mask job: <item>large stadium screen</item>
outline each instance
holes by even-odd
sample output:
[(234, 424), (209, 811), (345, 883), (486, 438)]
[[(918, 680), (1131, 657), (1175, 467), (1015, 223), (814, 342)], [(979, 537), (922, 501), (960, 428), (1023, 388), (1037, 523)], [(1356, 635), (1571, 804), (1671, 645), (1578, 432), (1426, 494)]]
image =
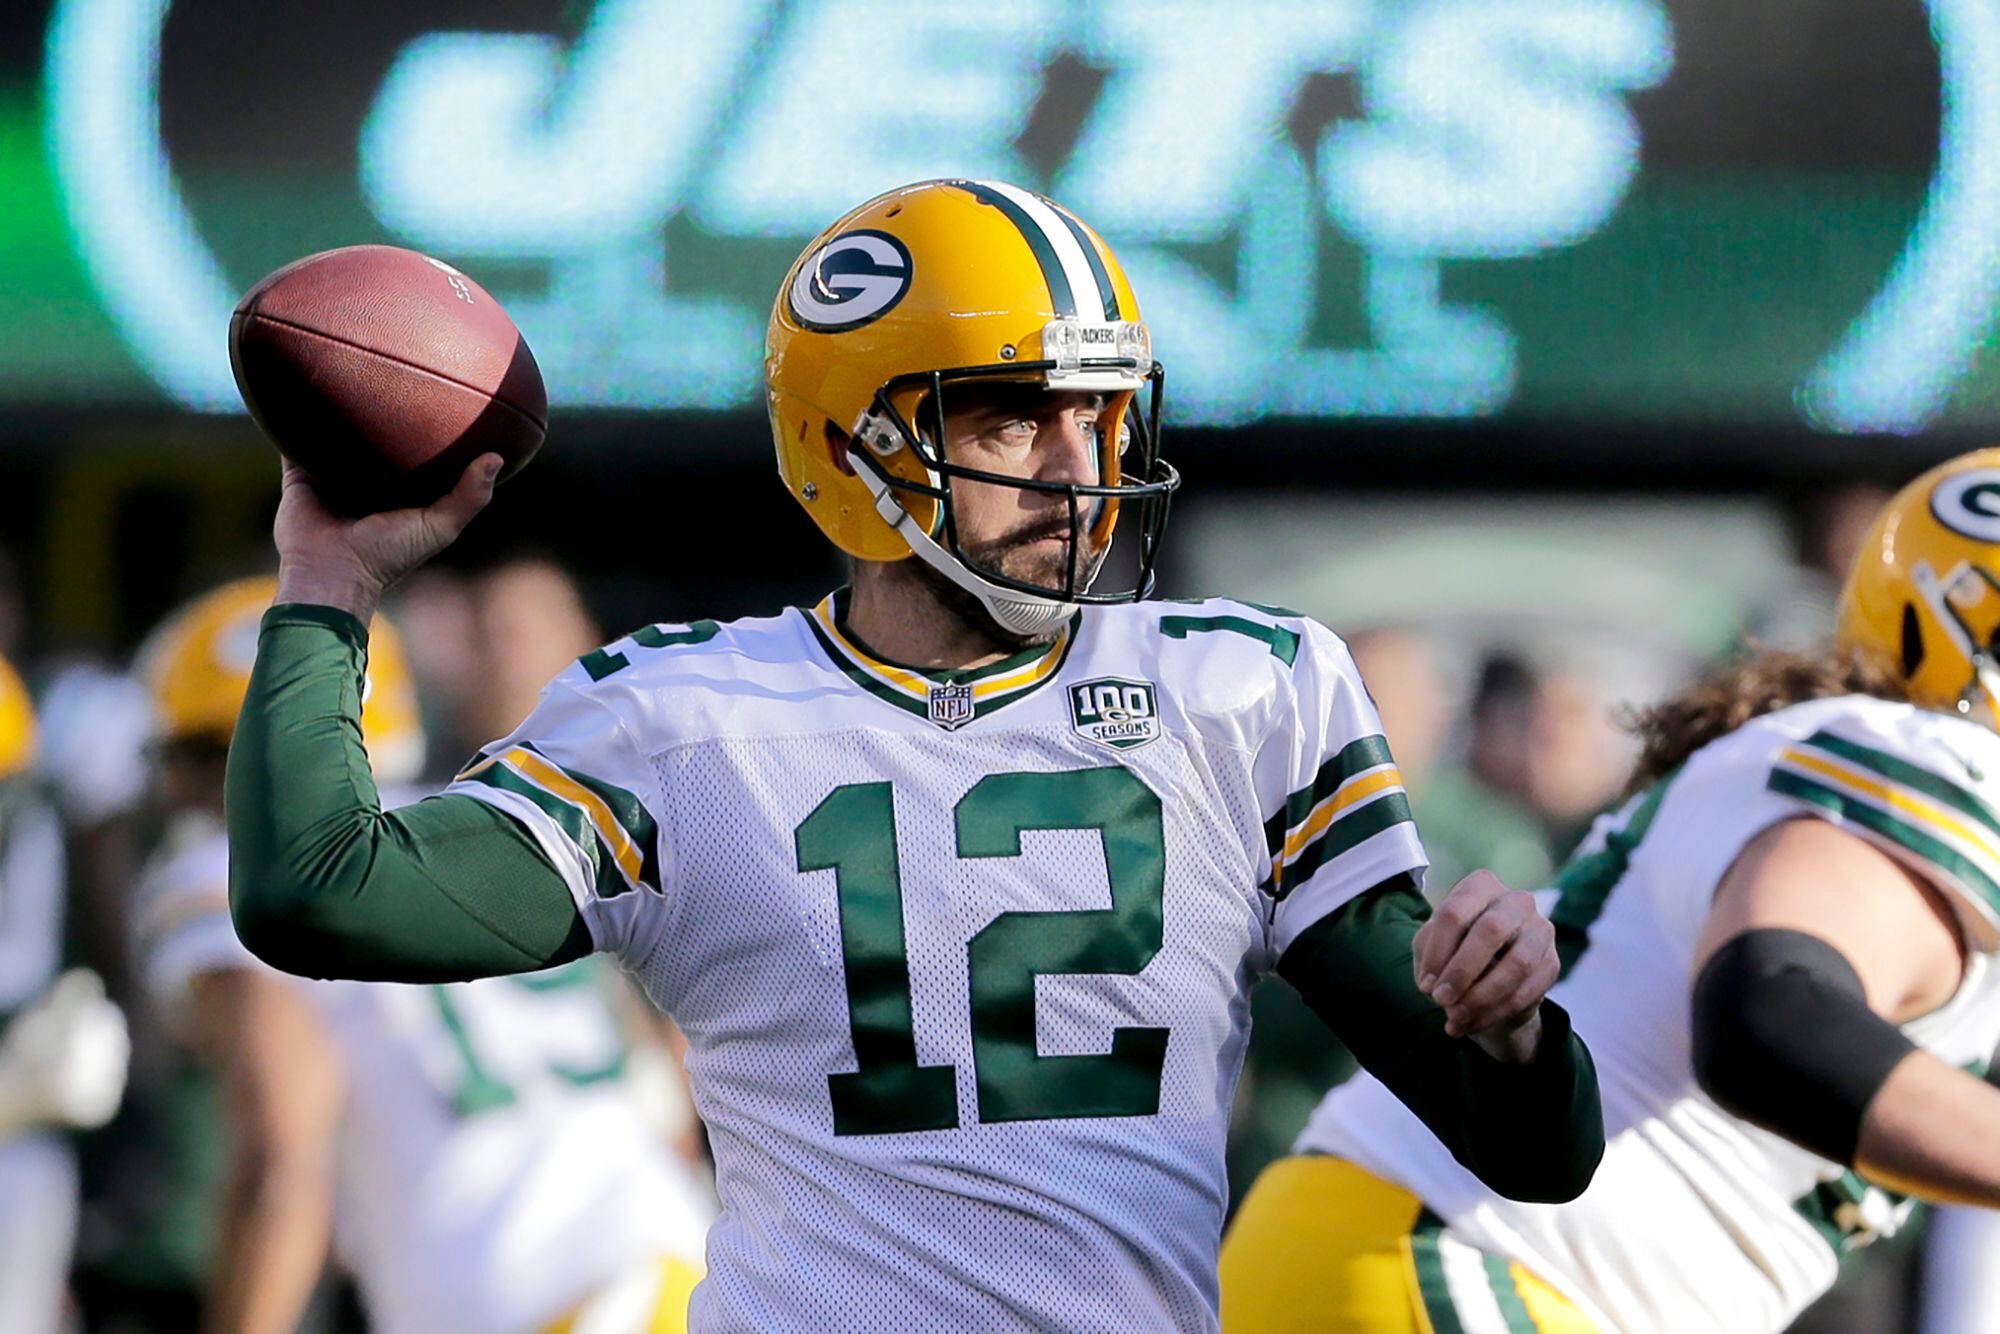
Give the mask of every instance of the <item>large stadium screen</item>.
[(1102, 230), (1128, 266), (1167, 367), (1176, 420), (1226, 426), (1273, 420), (1735, 423), (1796, 435), (1978, 429), (2000, 418), (1989, 345), (2000, 278), (2000, 12), (1987, 0), (1798, 0), (1754, 7), (1723, 0), (1125, 0), (915, 4), (876, 0), (475, 0), (244, 6), (209, 0), (52, 0), (12, 17), (0, 113), (0, 178), (10, 182), (0, 258), (0, 400), (239, 411), (223, 340), (230, 307), (257, 276), (302, 252), (386, 240), (450, 258), (505, 300), (538, 354), (558, 407), (757, 411), (762, 327), (784, 266), (822, 225), (882, 187), (940, 175), (1006, 178), (1058, 197)]

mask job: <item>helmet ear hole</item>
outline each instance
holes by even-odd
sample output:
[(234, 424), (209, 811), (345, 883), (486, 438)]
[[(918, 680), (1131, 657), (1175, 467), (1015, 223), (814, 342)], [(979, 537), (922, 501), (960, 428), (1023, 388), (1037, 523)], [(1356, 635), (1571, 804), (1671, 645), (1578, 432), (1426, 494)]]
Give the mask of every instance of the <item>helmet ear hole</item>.
[(829, 458), (835, 468), (847, 476), (855, 476), (853, 466), (849, 458), (851, 439), (848, 433), (836, 426), (829, 418), (824, 424), (824, 434)]
[(1901, 624), (1901, 665), (1903, 674), (1907, 677), (1915, 675), (1924, 657), (1924, 649), (1920, 624), (1913, 604), (1905, 602)]

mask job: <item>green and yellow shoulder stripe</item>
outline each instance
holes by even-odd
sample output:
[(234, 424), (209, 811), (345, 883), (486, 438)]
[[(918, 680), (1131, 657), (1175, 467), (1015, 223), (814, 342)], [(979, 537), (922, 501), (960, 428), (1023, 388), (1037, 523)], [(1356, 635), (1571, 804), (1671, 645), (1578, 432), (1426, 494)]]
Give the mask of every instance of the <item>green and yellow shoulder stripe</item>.
[(533, 743), (519, 741), (482, 756), (454, 778), (452, 787), (481, 786), (522, 799), (550, 820), (584, 858), (596, 896), (606, 900), (638, 888), (661, 890), (657, 824), (635, 793), (574, 768), (558, 764)]
[(1320, 766), (1310, 783), (1289, 794), (1263, 827), (1272, 868), (1261, 890), (1279, 902), (1323, 866), (1377, 834), (1413, 819), (1402, 777), (1382, 736), (1372, 735), (1353, 740)]
[(1963, 887), (1973, 906), (1990, 920), (2000, 918), (2000, 813), (1970, 786), (1884, 749), (1824, 729), (1780, 749), (1767, 782), (1768, 789), (1811, 806), (1830, 817), (1931, 866)]

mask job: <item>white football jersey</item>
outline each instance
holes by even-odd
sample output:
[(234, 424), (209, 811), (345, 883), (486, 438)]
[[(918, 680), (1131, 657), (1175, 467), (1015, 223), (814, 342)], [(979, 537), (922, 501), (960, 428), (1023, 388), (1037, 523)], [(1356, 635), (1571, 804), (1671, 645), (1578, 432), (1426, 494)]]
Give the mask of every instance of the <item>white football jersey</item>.
[[(287, 977), (326, 1020), (345, 1067), (344, 1101), (336, 1153), (334, 1249), (363, 1292), (373, 1328), (388, 1331), (523, 1334), (543, 1327), (637, 1267), (670, 1255), (696, 1261), (714, 1207), (691, 1176), (668, 1152), (621, 1075), (627, 1049), (606, 990), (617, 977), (587, 960), (549, 972), (447, 985), (329, 982)], [(264, 968), (238, 941), (227, 908), (227, 845), (219, 822), (197, 814), (180, 818), (143, 882), (134, 923), (148, 991), (171, 1025), (184, 1010), (194, 978), (217, 969)]]
[(1052, 644), (973, 671), (926, 673), (878, 660), (851, 638), (831, 600), (766, 619), (649, 628), (589, 656), (550, 684), (536, 713), (451, 786), (520, 818), (567, 880), (600, 948), (615, 954), (687, 1033), (696, 1106), (711, 1132), (723, 1204), (690, 1318), (695, 1330), (1213, 1330), (1217, 1252), (1226, 1203), (1223, 1141), (1246, 1038), (1249, 987), (1300, 931), (1353, 896), (1424, 861), (1378, 720), (1344, 645), (1310, 620), (1227, 601), (1086, 609)]
[[(1717, 885), (1747, 843), (1774, 823), (1804, 815), (1828, 820), (1880, 847), (1946, 891), (1979, 952), (2000, 941), (2000, 736), (1969, 721), (1858, 695), (1801, 704), (1759, 718), (1697, 752), (1678, 772), (1600, 820), (1561, 875), (1550, 912), (1565, 950), (1582, 949), (1551, 995), (1568, 1010), (1596, 1060), (1609, 1146), (1592, 1184), (1579, 1201), (1559, 1206), (1512, 1203), (1481, 1186), (1378, 1082), (1364, 1075), (1328, 1094), (1298, 1141), (1297, 1151), (1337, 1154), (1411, 1190), (1448, 1223), (1452, 1242), (1515, 1259), (1563, 1291), (1608, 1329), (1635, 1334), (1779, 1330), (1833, 1282), (1840, 1257), (1897, 1227), (1909, 1206), (1842, 1167), (1724, 1113), (1699, 1090), (1691, 1067), (1689, 1015), (1693, 954)], [(1954, 998), (1904, 1028), (1913, 1041), (1951, 1064), (1982, 1069), (2000, 1041), (2000, 972), (1992, 953), (1972, 952)]]

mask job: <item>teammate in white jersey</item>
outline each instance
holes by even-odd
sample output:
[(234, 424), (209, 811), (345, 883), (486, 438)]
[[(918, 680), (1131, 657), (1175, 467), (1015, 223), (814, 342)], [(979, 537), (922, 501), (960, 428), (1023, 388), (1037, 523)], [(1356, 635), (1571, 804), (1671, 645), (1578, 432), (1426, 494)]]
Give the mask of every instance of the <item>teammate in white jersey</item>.
[(78, 1212), (77, 1167), (63, 1130), (100, 1126), (115, 1113), (124, 1090), (129, 1043), (122, 1016), (95, 975), (79, 969), (59, 977), (66, 884), (62, 831), (55, 813), (34, 789), (30, 766), (36, 751), (35, 717), (26, 687), (8, 662), (0, 657), (0, 1329), (45, 1334), (61, 1329)]
[[(1591, 1188), (1563, 1206), (1509, 1202), (1466, 1174), (1375, 1080), (1363, 1076), (1327, 1096), (1298, 1141), (1298, 1156), (1270, 1167), (1241, 1208), (1223, 1257), (1224, 1323), (1229, 1330), (1618, 1330), (1633, 1334), (1778, 1331), (1833, 1283), (1840, 1260), (1901, 1223), (1907, 1194), (2000, 1208), (2000, 1092), (1977, 1077), (2000, 1040), (2000, 673), (2000, 449), (1959, 458), (1910, 484), (1880, 516), (1843, 591), (1838, 645), (1817, 655), (1767, 654), (1691, 689), (1640, 720), (1646, 747), (1630, 800), (1599, 822), (1558, 879), (1553, 907), (1566, 973), (1555, 989), (1599, 1063), (1609, 1147)], [(1378, 1204), (1365, 1220), (1349, 1204), (1358, 1188)]]
[[(294, 1329), (330, 1250), (356, 1279), (373, 1328), (389, 1333), (525, 1334), (550, 1329), (646, 1334), (681, 1329), (712, 1208), (686, 1168), (669, 1153), (626, 1076), (629, 1046), (609, 988), (623, 985), (589, 961), (519, 977), (450, 985), (309, 982), (275, 973), (244, 950), (228, 917), (228, 844), (221, 816), (222, 763), (275, 581), (247, 578), (195, 600), (156, 634), (141, 663), (157, 706), (159, 768), (172, 819), (163, 846), (145, 870), (133, 915), (136, 953), (148, 993), (172, 1032), (219, 1072), (230, 1117), (230, 1163), (205, 1329), (233, 1332)], [(382, 779), (410, 777), (422, 759), (414, 692), (393, 633), (378, 624), (361, 726)]]
[[(853, 563), (852, 588), (768, 619), (651, 627), (589, 655), (556, 679), (519, 732), (487, 748), (445, 795), (385, 816), (347, 778), (365, 622), (385, 582), (444, 545), (487, 500), (491, 459), (434, 508), (343, 523), (291, 471), (278, 523), (282, 603), (269, 614), (229, 776), (235, 920), (259, 954), (294, 971), (380, 976), (466, 975), (536, 967), (593, 949), (614, 953), (687, 1032), (695, 1097), (713, 1139), (723, 1206), (689, 1320), (699, 1330), (1204, 1330), (1214, 1328), (1226, 1121), (1247, 1035), (1248, 987), (1275, 967), (1491, 1184), (1519, 1195), (1567, 1199), (1587, 1181), (1602, 1135), (1588, 1055), (1541, 995), (1556, 972), (1552, 930), (1525, 895), (1473, 877), (1428, 921), (1418, 883), (1425, 859), (1372, 705), (1340, 640), (1303, 617), (1237, 602), (1144, 602), (1175, 473), (1156, 454), (1161, 373), (1124, 272), (1097, 234), (1050, 201), (1010, 185), (930, 181), (868, 201), (813, 242), (782, 283), (770, 325), (766, 382), (781, 472), (791, 492)], [(1120, 588), (1097, 580), (1114, 528), (1131, 539), (1136, 574)]]

